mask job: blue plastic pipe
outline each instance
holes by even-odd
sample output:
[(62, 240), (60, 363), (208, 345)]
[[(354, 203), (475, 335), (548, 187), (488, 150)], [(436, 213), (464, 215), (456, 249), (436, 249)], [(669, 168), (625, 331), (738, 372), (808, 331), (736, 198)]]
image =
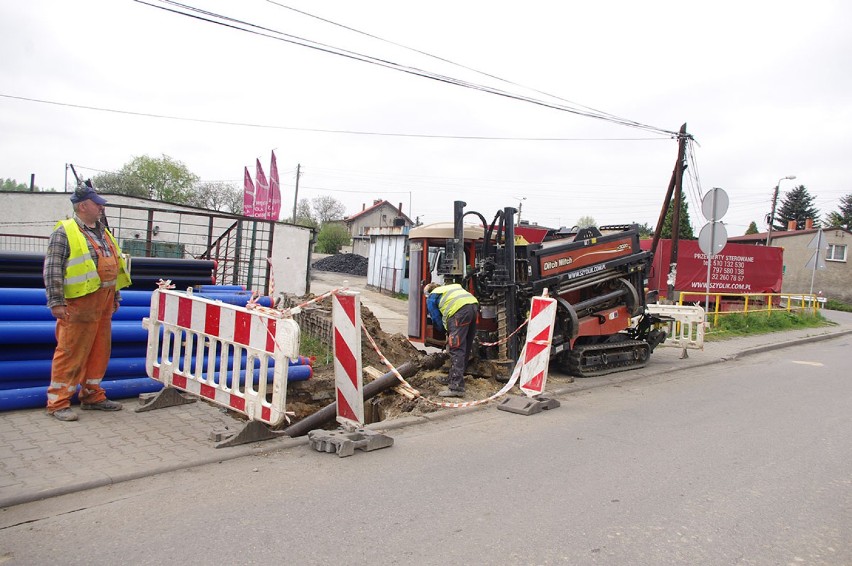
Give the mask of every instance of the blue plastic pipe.
[[(45, 305), (0, 305), (0, 321), (55, 321), (50, 309)], [(150, 316), (150, 307), (146, 306), (126, 306), (123, 302), (119, 309), (113, 316), (113, 321), (122, 321), (134, 320), (141, 323), (142, 318)]]
[(193, 289), (197, 292), (210, 292), (233, 291), (246, 291), (246, 287), (243, 285), (201, 285)]
[[(14, 389), (0, 390), (0, 411), (5, 411), (34, 408), (45, 407), (47, 400), (47, 386), (39, 386)], [(163, 386), (161, 382), (146, 377), (117, 380), (105, 380), (100, 383), (110, 399), (118, 399), (134, 397), (144, 393), (159, 391)], [(291, 369), (288, 373), (288, 381), (299, 381), (308, 379), (312, 373), (310, 366), (298, 366)]]
[[(2, 321), (0, 325), (0, 344), (5, 345), (18, 344), (55, 344), (55, 321), (26, 321), (18, 322)], [(147, 343), (148, 331), (141, 326), (141, 321), (115, 321), (112, 325), (112, 343), (125, 343), (130, 342)]]

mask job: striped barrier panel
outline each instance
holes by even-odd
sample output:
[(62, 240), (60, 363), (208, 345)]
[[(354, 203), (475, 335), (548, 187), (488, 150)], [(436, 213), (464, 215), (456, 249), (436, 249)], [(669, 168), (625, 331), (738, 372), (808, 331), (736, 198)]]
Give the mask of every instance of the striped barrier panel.
[(530, 315), (523, 354), (519, 385), (520, 390), (530, 398), (544, 393), (549, 365), (550, 351), (554, 328), (557, 305), (556, 300), (545, 296), (538, 297), (532, 297)]
[(309, 431), (308, 436), (311, 446), (319, 452), (335, 453), (340, 457), (352, 456), (357, 448), (366, 452), (392, 446), (394, 442), (392, 438), (384, 434), (364, 428), (364, 416), (361, 338), (362, 323), (359, 292), (335, 291), (332, 295), (333, 299), (332, 318), (333, 324), (337, 421), (341, 426), (336, 432), (320, 429)]
[(337, 422), (344, 426), (362, 427), (364, 421), (363, 384), (361, 350), (361, 325), (360, 293), (354, 292), (340, 292), (333, 295), (333, 308), (332, 312), (334, 339), (334, 359), (337, 408)]
[[(295, 321), (196, 296), (186, 292), (158, 289), (152, 293), (150, 316), (142, 322), (148, 330), (146, 370), (148, 376), (161, 382), (167, 387), (174, 387), (246, 415), (251, 420), (274, 426), (282, 423), (286, 418), (285, 408), (289, 359), (298, 359), (300, 329)], [(240, 379), (240, 375), (266, 374), (271, 369), (273, 373), (272, 388), (263, 378), (255, 385), (252, 379)]]

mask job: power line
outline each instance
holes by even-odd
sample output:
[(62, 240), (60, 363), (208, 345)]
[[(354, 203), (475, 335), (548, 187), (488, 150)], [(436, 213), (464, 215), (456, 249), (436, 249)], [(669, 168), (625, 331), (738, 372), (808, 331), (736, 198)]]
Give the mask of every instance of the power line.
[(374, 35), (357, 29), (283, 4), (272, 0), (265, 0), (269, 3), (280, 7), (352, 32), (420, 54), (425, 56), (505, 83), (522, 88), (583, 108), (585, 108), (602, 116), (610, 116), (617, 119), (615, 115), (598, 110), (540, 90), (517, 83), (463, 64), (457, 63), (451, 60)]
[(168, 6), (157, 5), (143, 0), (133, 0), (138, 3), (205, 22), (332, 54), (442, 82), (455, 85), (574, 114), (631, 127), (668, 135), (676, 138), (681, 136), (678, 132), (663, 129), (607, 114), (594, 111), (584, 111), (564, 105), (552, 103), (538, 99), (467, 81), (351, 51), (318, 42), (213, 12), (205, 10), (171, 0), (154, 0)]
[(669, 137), (603, 138), (565, 138), (531, 137), (468, 136), (429, 134), (418, 134), (327, 129), (294, 127), (254, 123), (183, 117), (179, 116), (94, 106), (27, 97), (0, 93), (0, 97), (22, 101), (111, 113), (152, 118), (232, 126), (321, 133), (354, 135), (443, 139), (509, 141), (541, 141), (552, 142), (575, 141), (638, 141), (669, 140)]

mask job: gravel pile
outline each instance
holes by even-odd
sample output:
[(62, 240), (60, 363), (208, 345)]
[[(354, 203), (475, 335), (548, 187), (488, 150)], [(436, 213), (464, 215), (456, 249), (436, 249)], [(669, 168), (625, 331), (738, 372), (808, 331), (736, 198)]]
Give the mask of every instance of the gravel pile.
[(367, 276), (368, 266), (368, 258), (357, 254), (335, 254), (312, 263), (312, 267), (318, 270), (363, 276)]

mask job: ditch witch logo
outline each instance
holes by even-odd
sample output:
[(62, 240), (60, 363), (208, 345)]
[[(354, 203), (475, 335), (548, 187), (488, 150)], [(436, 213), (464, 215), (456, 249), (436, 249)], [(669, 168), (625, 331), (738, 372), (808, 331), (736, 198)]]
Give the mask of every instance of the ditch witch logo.
[(628, 251), (632, 248), (630, 242), (623, 242), (610, 249), (595, 249), (580, 254), (575, 257), (568, 255), (543, 261), (541, 267), (543, 275), (549, 275), (554, 273), (547, 273), (552, 272), (560, 273), (568, 270), (573, 264), (577, 268), (589, 265), (599, 261), (604, 261), (611, 258), (614, 255), (621, 255), (621, 252)]
[(543, 271), (547, 271), (561, 267), (571, 265), (573, 262), (573, 258), (569, 257), (561, 258), (555, 261), (545, 261), (542, 266)]

